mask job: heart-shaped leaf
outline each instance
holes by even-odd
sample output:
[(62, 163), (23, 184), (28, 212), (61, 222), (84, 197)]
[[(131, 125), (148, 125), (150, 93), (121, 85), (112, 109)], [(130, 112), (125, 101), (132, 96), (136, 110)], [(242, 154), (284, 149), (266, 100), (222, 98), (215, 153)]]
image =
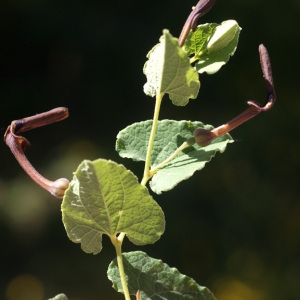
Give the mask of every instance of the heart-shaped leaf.
[(62, 204), (62, 208), (63, 222), (69, 238), (76, 243), (80, 243), (83, 250), (88, 253), (96, 254), (102, 250), (102, 235), (105, 234), (110, 237), (115, 236), (121, 232), (125, 232), (127, 236), (135, 245), (142, 245), (153, 243), (159, 239), (164, 230), (165, 224), (163, 212), (157, 202), (150, 196), (147, 188), (139, 184), (135, 175), (123, 166), (111, 161), (101, 159), (94, 161), (85, 160), (79, 166), (65, 194)]

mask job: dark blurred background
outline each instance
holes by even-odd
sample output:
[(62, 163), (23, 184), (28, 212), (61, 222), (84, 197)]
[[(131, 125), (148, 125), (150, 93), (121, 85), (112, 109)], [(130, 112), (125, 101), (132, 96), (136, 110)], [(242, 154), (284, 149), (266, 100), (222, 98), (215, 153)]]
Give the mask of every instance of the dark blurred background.
[[(199, 22), (219, 22), (235, 18), (243, 29), (236, 54), (217, 74), (200, 76), (202, 86), (197, 100), (193, 100), (185, 107), (174, 107), (166, 97), (161, 110), (161, 118), (197, 120), (217, 126), (231, 119), (246, 108), (246, 100), (254, 99), (260, 102), (265, 101), (265, 88), (259, 64), (258, 45), (263, 42), (270, 52), (277, 95), (277, 103), (271, 111), (261, 114), (232, 132), (236, 142), (229, 145), (225, 153), (217, 156), (200, 172), (171, 191), (154, 197), (164, 209), (167, 222), (166, 232), (156, 244), (139, 248), (125, 242), (123, 251), (141, 250), (163, 261), (211, 289), (219, 300), (300, 300), (300, 232), (299, 153), (300, 141), (297, 132), (300, 113), (299, 86), (299, 54), (300, 0), (273, 1), (269, 0), (219, 1)], [(142, 70), (148, 51), (157, 43), (163, 29), (167, 27), (174, 36), (178, 36), (192, 6), (197, 2), (193, 0), (138, 1), (134, 0), (113, 1), (103, 0), (0, 0), (0, 127), (2, 135), (12, 120), (36, 114), (60, 106), (69, 107), (70, 117), (65, 121), (24, 133), (33, 146), (25, 152), (33, 164), (43, 175), (52, 179), (63, 177), (72, 178), (72, 173), (83, 159), (107, 158), (123, 164), (141, 177), (144, 164), (120, 158), (113, 148), (118, 131), (135, 122), (152, 118), (154, 101), (143, 93), (144, 76)], [(105, 236), (103, 252), (95, 256), (83, 253), (78, 245), (68, 240), (61, 219), (60, 202), (32, 182), (20, 167), (3, 142), (0, 146), (0, 299), (13, 300), (36, 300), (47, 299), (63, 291), (72, 300), (123, 299), (122, 295), (114, 291), (106, 276), (107, 265), (115, 256), (113, 247)]]

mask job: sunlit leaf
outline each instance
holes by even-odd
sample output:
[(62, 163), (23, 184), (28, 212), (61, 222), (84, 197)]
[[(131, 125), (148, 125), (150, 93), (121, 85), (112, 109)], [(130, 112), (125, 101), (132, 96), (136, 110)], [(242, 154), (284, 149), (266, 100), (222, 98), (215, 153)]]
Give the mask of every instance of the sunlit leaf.
[(193, 55), (196, 62), (195, 66), (198, 72), (201, 73), (205, 72), (209, 74), (212, 74), (218, 71), (229, 59), (234, 53), (236, 49), (241, 29), (236, 21), (232, 20), (228, 20), (218, 24), (214, 23), (199, 25), (195, 31), (191, 31), (185, 43), (184, 48), (188, 55)]
[(201, 51), (207, 47), (207, 44), (213, 33), (218, 25), (219, 24), (213, 23), (208, 23), (206, 24), (202, 24), (197, 26), (197, 27), (194, 31), (190, 31), (190, 32), (187, 38), (183, 47), (183, 48), (187, 53), (188, 55), (199, 56), (201, 55)]
[(164, 30), (159, 43), (148, 53), (147, 57), (149, 60), (145, 63), (144, 72), (147, 78), (147, 82), (144, 86), (144, 92), (148, 95), (153, 97), (154, 96), (167, 93), (174, 104), (179, 106), (186, 105), (189, 99), (196, 99), (200, 86), (200, 84), (197, 72), (191, 67), (189, 59), (185, 51), (180, 48), (178, 43), (178, 39), (172, 37), (168, 30)]
[[(139, 251), (124, 253), (123, 258), (124, 266), (127, 277), (128, 285), (130, 294), (135, 295), (139, 290), (140, 292), (141, 299), (146, 300), (216, 300), (213, 294), (205, 287), (199, 285), (192, 279), (182, 274), (175, 268), (171, 268), (160, 260), (149, 257), (146, 253)], [(109, 264), (108, 273), (108, 278), (113, 282), (113, 286), (117, 291), (122, 292), (122, 287), (117, 263), (116, 259)]]
[(65, 194), (62, 205), (63, 222), (69, 238), (76, 243), (80, 243), (83, 250), (88, 253), (96, 254), (102, 250), (102, 235), (105, 234), (111, 237), (116, 235), (121, 232), (125, 232), (130, 240), (137, 245), (142, 245), (153, 243), (159, 239), (164, 230), (165, 223), (163, 211), (150, 195), (146, 187), (140, 185), (137, 180), (136, 176), (122, 165), (117, 164), (114, 162), (101, 159), (94, 161), (85, 160), (79, 166)]

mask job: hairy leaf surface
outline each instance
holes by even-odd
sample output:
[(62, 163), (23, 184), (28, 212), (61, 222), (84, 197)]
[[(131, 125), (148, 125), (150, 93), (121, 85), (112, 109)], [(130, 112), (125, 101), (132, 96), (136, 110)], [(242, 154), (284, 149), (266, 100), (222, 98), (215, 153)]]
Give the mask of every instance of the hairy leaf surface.
[(194, 68), (190, 64), (189, 59), (185, 51), (180, 48), (178, 43), (178, 39), (172, 37), (168, 30), (164, 30), (160, 39), (160, 43), (153, 47), (147, 56), (148, 60), (145, 64), (144, 69), (144, 73), (147, 77), (147, 81), (144, 87), (145, 94), (153, 97), (162, 94), (168, 93), (170, 98), (175, 105), (182, 106), (187, 104), (189, 99), (196, 99), (200, 86), (198, 75)]
[[(146, 253), (139, 251), (124, 253), (123, 258), (124, 266), (127, 277), (128, 285), (130, 294), (135, 295), (139, 290), (140, 292), (141, 299), (146, 300), (216, 300), (213, 294), (205, 287), (199, 285), (192, 279), (182, 274), (175, 268), (171, 268), (160, 260), (149, 257)], [(122, 292), (122, 287), (116, 258), (109, 266), (108, 271), (108, 278), (113, 282), (113, 286), (117, 291)]]
[(148, 189), (138, 183), (136, 176), (122, 165), (102, 159), (94, 161), (85, 160), (79, 166), (65, 194), (62, 205), (63, 222), (69, 238), (76, 243), (80, 243), (83, 250), (88, 253), (96, 254), (102, 250), (102, 235), (115, 236), (121, 232), (125, 232), (130, 240), (137, 245), (142, 245), (153, 243), (159, 239), (164, 230), (165, 224), (163, 212), (157, 203), (149, 194)]
[[(215, 140), (209, 145), (205, 147), (201, 147), (195, 144), (178, 154), (178, 156), (162, 168), (158, 170), (150, 182), (150, 186), (153, 191), (159, 194), (164, 191), (168, 191), (174, 187), (180, 182), (187, 179), (192, 176), (195, 171), (200, 170), (204, 167), (206, 163), (210, 161), (217, 151), (224, 152), (228, 143), (233, 141), (230, 135), (227, 134)], [(193, 136), (193, 131), (198, 127), (202, 127), (210, 130), (214, 128), (210, 125), (204, 125), (200, 122), (167, 120), (163, 120), (158, 123), (151, 159), (151, 167), (154, 167), (165, 160), (184, 142), (188, 139)], [(147, 148), (152, 124), (152, 120), (145, 121), (133, 124), (120, 131), (117, 137), (116, 148), (121, 157), (131, 158), (138, 161), (145, 161)]]

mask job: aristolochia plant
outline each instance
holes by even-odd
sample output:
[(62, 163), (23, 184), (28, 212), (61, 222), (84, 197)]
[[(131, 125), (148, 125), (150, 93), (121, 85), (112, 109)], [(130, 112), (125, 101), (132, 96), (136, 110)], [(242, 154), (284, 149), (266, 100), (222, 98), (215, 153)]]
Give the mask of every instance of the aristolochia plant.
[[(39, 184), (53, 195), (63, 199), (61, 208), (63, 222), (68, 236), (73, 242), (81, 244), (81, 249), (87, 253), (98, 254), (102, 249), (102, 235), (107, 234), (116, 250), (116, 259), (108, 266), (108, 277), (113, 283), (113, 287), (124, 295), (125, 299), (130, 299), (130, 295), (136, 295), (136, 299), (197, 299), (214, 300), (214, 296), (208, 289), (199, 285), (192, 279), (179, 273), (177, 269), (171, 268), (160, 260), (155, 259), (140, 251), (122, 253), (122, 244), (125, 237), (137, 246), (156, 242), (164, 232), (165, 226), (164, 214), (161, 208), (149, 193), (147, 186), (148, 181), (151, 190), (157, 194), (171, 190), (182, 181), (187, 179), (211, 160), (218, 151), (222, 153), (233, 140), (228, 132), (259, 113), (271, 108), (275, 100), (275, 95), (270, 62), (267, 50), (263, 45), (259, 46), (261, 65), (267, 88), (267, 101), (262, 106), (252, 101), (248, 101), (249, 108), (232, 120), (216, 128), (210, 125), (205, 125), (199, 121), (178, 120), (159, 120), (159, 113), (162, 101), (167, 95), (173, 104), (179, 106), (187, 105), (189, 100), (197, 97), (200, 88), (199, 73), (214, 74), (223, 66), (235, 52), (241, 28), (233, 19), (220, 24), (210, 23), (197, 26), (198, 18), (209, 11), (216, 0), (200, 0), (189, 16), (178, 39), (172, 36), (168, 30), (164, 30), (158, 44), (152, 48), (148, 54), (144, 69), (147, 80), (143, 92), (156, 99), (153, 119), (132, 124), (119, 132), (116, 143), (116, 149), (121, 157), (145, 162), (143, 177), (139, 184), (136, 176), (122, 165), (109, 160), (99, 159), (94, 161), (84, 160), (78, 167), (71, 182), (63, 178), (52, 182), (41, 176), (31, 165), (24, 154), (24, 150), (30, 143), (18, 133), (64, 119), (68, 116), (68, 110), (64, 108), (57, 108), (48, 112), (15, 121), (9, 126), (5, 134), (5, 141), (25, 171)], [(65, 295), (57, 295), (54, 299), (66, 299)]]

